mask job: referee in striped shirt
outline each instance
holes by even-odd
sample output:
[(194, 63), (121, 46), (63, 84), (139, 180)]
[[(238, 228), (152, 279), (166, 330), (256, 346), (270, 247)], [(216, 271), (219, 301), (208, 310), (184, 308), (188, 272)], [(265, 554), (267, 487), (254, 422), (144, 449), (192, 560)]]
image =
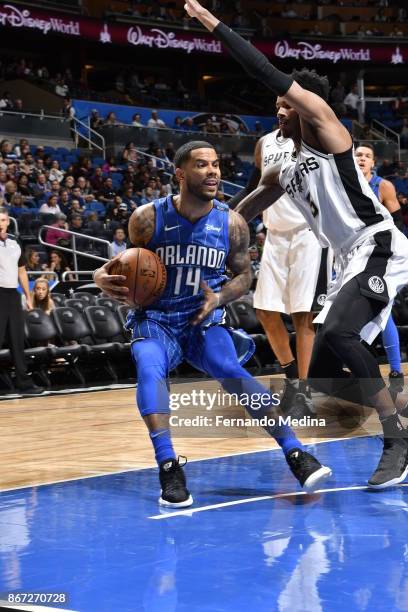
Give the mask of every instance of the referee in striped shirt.
[(35, 385), (28, 374), (24, 351), (24, 323), (21, 296), (17, 289), (19, 282), (25, 295), (28, 310), (32, 309), (32, 304), (27, 273), (20, 245), (7, 232), (10, 220), (7, 209), (0, 206), (0, 349), (6, 337), (8, 338), (15, 369), (15, 383), (17, 388), (21, 393), (29, 395), (42, 393), (43, 389)]

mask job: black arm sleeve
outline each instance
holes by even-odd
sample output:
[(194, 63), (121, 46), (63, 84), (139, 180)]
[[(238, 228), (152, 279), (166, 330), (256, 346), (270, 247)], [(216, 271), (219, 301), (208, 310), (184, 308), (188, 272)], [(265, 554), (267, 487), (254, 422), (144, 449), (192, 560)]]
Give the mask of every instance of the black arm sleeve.
[(293, 78), (289, 75), (280, 71), (271, 64), (264, 55), (251, 44), (220, 21), (212, 33), (220, 40), (223, 45), (251, 76), (262, 82), (280, 96), (285, 95), (293, 82)]
[(261, 173), (260, 169), (255, 166), (252, 171), (246, 186), (240, 191), (236, 194), (228, 201), (228, 205), (230, 209), (235, 209), (242, 200), (258, 186), (261, 177)]
[(402, 211), (403, 210), (399, 209), (391, 213), (391, 215), (397, 228), (401, 230), (402, 231), (404, 227), (404, 223), (403, 218)]

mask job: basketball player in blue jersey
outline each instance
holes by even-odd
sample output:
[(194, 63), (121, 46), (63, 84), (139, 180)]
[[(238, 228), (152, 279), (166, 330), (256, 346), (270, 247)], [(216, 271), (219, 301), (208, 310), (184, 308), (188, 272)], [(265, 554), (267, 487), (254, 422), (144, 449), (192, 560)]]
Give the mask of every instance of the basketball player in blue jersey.
[[(183, 470), (173, 448), (169, 427), (170, 402), (167, 381), (169, 373), (184, 359), (198, 369), (217, 379), (229, 393), (245, 394), (268, 393), (241, 365), (254, 353), (253, 341), (247, 334), (226, 327), (224, 305), (246, 293), (253, 281), (248, 251), (250, 230), (242, 217), (215, 199), (220, 181), (219, 161), (213, 146), (205, 142), (197, 141), (185, 144), (177, 151), (174, 159), (176, 176), (180, 186), (180, 195), (166, 197), (140, 207), (132, 214), (129, 224), (129, 239), (134, 246), (147, 248), (157, 253), (165, 264), (168, 276), (166, 289), (158, 301), (144, 309), (131, 311), (126, 326), (133, 331), (132, 353), (137, 369), (137, 403), (148, 429), (160, 470), (161, 496), (158, 503), (171, 507), (184, 507), (194, 502), (187, 488)], [(316, 489), (331, 473), (330, 469), (321, 465), (313, 456), (306, 452), (287, 424), (266, 428), (281, 447), (292, 472), (306, 490)], [(106, 294), (124, 299), (128, 290), (122, 286), (124, 277), (109, 275), (110, 262), (95, 272), (95, 282)], [(270, 404), (263, 409), (246, 408), (253, 418), (270, 415), (274, 408), (275, 399), (269, 394)], [(232, 274), (231, 280), (226, 276), (226, 266)]]
[[(364, 176), (374, 193), (382, 204), (387, 208), (393, 218), (395, 224), (401, 231), (403, 227), (403, 219), (400, 205), (398, 201), (394, 185), (389, 181), (375, 174), (374, 170), (375, 164), (375, 153), (373, 147), (368, 144), (363, 144), (356, 148), (355, 153), (356, 160)], [(390, 367), (389, 379), (391, 395), (395, 397), (404, 389), (404, 376), (401, 369), (401, 361), (399, 337), (397, 328), (391, 314), (382, 335), (383, 344), (387, 355)]]
[[(236, 209), (248, 220), (256, 216), (286, 192), (302, 213), (322, 245), (332, 247), (337, 261), (337, 277), (327, 296), (324, 307), (314, 322), (323, 324), (316, 336), (309, 372), (311, 386), (331, 395), (356, 399), (355, 392), (361, 392), (360, 400), (377, 411), (384, 433), (383, 451), (378, 466), (369, 480), (369, 487), (380, 489), (401, 483), (408, 476), (408, 444), (407, 433), (400, 420), (390, 393), (382, 378), (377, 361), (360, 339), (371, 342), (386, 325), (396, 293), (408, 282), (408, 240), (395, 226), (390, 214), (374, 195), (354, 159), (352, 137), (327, 103), (329, 84), (327, 78), (305, 68), (290, 75), (277, 70), (262, 53), (220, 21), (195, 0), (186, 0), (185, 8), (190, 17), (195, 17), (215, 36), (252, 77), (256, 78), (275, 93), (279, 128), (283, 136), (294, 140), (294, 149), (277, 172), (272, 169), (265, 172), (258, 187), (242, 201)], [(343, 369), (343, 363), (349, 368), (349, 376)]]

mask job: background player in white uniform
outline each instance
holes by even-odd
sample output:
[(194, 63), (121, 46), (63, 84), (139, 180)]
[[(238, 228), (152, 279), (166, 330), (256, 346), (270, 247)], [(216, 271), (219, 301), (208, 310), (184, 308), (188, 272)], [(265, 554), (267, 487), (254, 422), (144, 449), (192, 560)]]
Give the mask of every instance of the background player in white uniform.
[(291, 157), (282, 165), (280, 174), (266, 172), (259, 187), (242, 201), (237, 210), (250, 220), (286, 192), (302, 212), (321, 243), (332, 247), (340, 265), (338, 276), (326, 299), (325, 305), (315, 322), (324, 323), (316, 338), (309, 374), (315, 387), (342, 396), (345, 376), (343, 364), (347, 365), (363, 396), (363, 401), (376, 408), (384, 431), (384, 448), (379, 464), (369, 481), (371, 488), (383, 488), (403, 482), (408, 473), (408, 441), (390, 394), (381, 376), (377, 361), (360, 340), (372, 341), (388, 318), (396, 292), (408, 282), (408, 240), (395, 226), (391, 216), (374, 195), (354, 159), (351, 136), (325, 101), (328, 97), (329, 85), (327, 78), (320, 77), (314, 71), (304, 70), (288, 75), (276, 69), (263, 54), (221, 22), (195, 0), (186, 0), (185, 9), (216, 36), (249, 73), (276, 93), (279, 125), (283, 135), (294, 140), (295, 148)]
[[(313, 412), (313, 406), (306, 380), (312, 352), (314, 337), (313, 312), (320, 310), (326, 297), (328, 276), (327, 249), (323, 251), (317, 239), (303, 216), (287, 194), (283, 194), (276, 203), (265, 210), (263, 214), (264, 225), (268, 230), (254, 297), (254, 306), (273, 350), (287, 377), (284, 395), (281, 402), (281, 409), (295, 417)], [(292, 139), (284, 138), (278, 129), (261, 138), (257, 143), (254, 156), (255, 166), (259, 169), (258, 180), (234, 198), (232, 203), (234, 208), (244, 196), (257, 186), (259, 179), (266, 170), (273, 168), (279, 170), (284, 160), (290, 156), (294, 145)], [(288, 332), (280, 313), (291, 315), (296, 334), (296, 362), (291, 349)], [(320, 272), (321, 262), (324, 266)]]

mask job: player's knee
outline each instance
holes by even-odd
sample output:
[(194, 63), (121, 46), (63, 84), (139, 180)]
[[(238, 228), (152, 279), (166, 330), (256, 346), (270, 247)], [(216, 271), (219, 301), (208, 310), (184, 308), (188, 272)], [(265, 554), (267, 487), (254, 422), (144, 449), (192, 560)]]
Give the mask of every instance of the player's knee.
[(165, 351), (160, 342), (155, 339), (145, 339), (139, 341), (133, 342), (131, 347), (132, 355), (136, 365), (138, 376), (138, 381), (140, 378), (145, 379), (156, 380), (167, 377), (167, 363)]
[(242, 371), (246, 372), (239, 363), (238, 358), (234, 359), (226, 358), (222, 355), (214, 354), (207, 358), (207, 367), (208, 373), (214, 378), (219, 379), (233, 379), (242, 377)]
[(280, 319), (280, 314), (275, 312), (268, 311), (259, 309), (256, 309), (256, 315), (258, 319), (263, 326), (267, 326), (273, 324), (279, 317)]
[(332, 321), (324, 325), (320, 333), (322, 334), (324, 342), (335, 351), (342, 348), (347, 349), (351, 343), (355, 341), (360, 342), (360, 336), (350, 328), (339, 321)]

